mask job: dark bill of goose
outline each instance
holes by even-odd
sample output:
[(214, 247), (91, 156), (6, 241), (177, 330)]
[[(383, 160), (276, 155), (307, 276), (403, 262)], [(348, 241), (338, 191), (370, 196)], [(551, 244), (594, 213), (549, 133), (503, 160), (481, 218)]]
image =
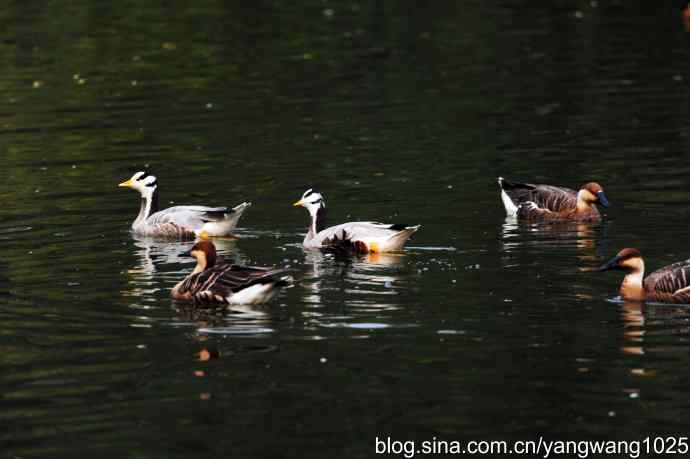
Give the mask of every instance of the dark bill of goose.
[(610, 207), (611, 205), (606, 196), (603, 190), (597, 192), (596, 195), (598, 199), (598, 203), (605, 207)]
[(597, 271), (602, 272), (613, 270), (626, 270), (619, 264), (622, 260), (621, 256), (616, 256), (598, 268)]

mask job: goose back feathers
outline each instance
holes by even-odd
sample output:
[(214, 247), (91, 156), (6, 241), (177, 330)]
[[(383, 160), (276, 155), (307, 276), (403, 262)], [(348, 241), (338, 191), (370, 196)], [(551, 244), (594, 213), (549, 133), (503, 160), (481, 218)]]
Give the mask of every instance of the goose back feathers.
[(171, 295), (175, 300), (191, 302), (197, 305), (261, 304), (273, 298), (280, 287), (288, 286), (290, 279), (284, 269), (242, 266), (229, 263), (217, 263), (215, 247), (210, 241), (199, 241), (188, 254), (197, 259), (197, 266), (193, 272), (173, 288)]
[(569, 188), (555, 186), (513, 182), (499, 176), (498, 183), (501, 189), (501, 196), (507, 215), (526, 220), (599, 220), (601, 216), (597, 208), (596, 203), (607, 207), (609, 204), (601, 186), (593, 182), (587, 183), (577, 192)]
[(685, 261), (677, 262), (655, 271), (645, 278), (643, 285), (648, 298), (663, 303), (675, 303), (690, 304), (690, 259)]

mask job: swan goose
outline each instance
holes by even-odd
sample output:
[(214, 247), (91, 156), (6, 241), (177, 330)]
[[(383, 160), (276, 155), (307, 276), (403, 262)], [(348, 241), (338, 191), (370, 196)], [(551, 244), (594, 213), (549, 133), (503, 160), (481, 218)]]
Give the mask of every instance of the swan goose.
[(690, 260), (681, 261), (661, 268), (644, 277), (645, 267), (641, 254), (637, 249), (627, 248), (620, 251), (616, 256), (600, 267), (599, 271), (619, 270), (625, 272), (625, 276), (619, 290), (620, 295), (624, 300), (637, 301), (649, 300), (663, 303), (690, 304)]
[(499, 176), (498, 183), (501, 189), (501, 196), (507, 216), (527, 220), (594, 221), (601, 220), (601, 215), (596, 205), (599, 204), (605, 207), (610, 205), (601, 186), (594, 182), (587, 183), (578, 191), (563, 187), (512, 182)]

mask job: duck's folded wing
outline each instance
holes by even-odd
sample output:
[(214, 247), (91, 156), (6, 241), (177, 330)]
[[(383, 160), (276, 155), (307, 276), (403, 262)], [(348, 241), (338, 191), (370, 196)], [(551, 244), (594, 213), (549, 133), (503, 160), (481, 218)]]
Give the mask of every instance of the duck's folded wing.
[(533, 193), (534, 197), (533, 201), (541, 208), (547, 209), (553, 212), (562, 212), (574, 209), (577, 205), (577, 193), (572, 189), (547, 185), (538, 185)]
[(676, 303), (685, 303), (690, 304), (690, 260), (678, 262), (653, 272), (644, 279), (645, 289), (655, 300)]
[(349, 222), (324, 229), (316, 235), (316, 240), (323, 245), (327, 245), (341, 241), (352, 241), (391, 237), (402, 230), (409, 227), (408, 225), (400, 224), (386, 224), (374, 222)]
[(202, 227), (205, 223), (209, 222), (222, 221), (226, 215), (234, 211), (226, 207), (185, 206), (175, 206), (160, 211), (150, 216), (147, 222), (151, 225), (157, 225), (174, 224), (181, 227), (191, 229), (197, 229)]
[(243, 266), (231, 264), (224, 264), (215, 266), (200, 273), (189, 277), (180, 285), (180, 292), (189, 292), (193, 295), (202, 292), (211, 292), (215, 295), (219, 295), (225, 298), (243, 289), (253, 285), (271, 282), (280, 282), (279, 278), (285, 274), (287, 270), (276, 268), (264, 268)]
[(534, 202), (538, 208), (545, 209), (554, 212), (561, 212), (575, 208), (577, 203), (577, 194), (574, 190), (567, 188), (548, 185), (538, 185), (534, 184), (513, 182), (503, 179), (501, 182), (501, 187), (511, 199), (516, 206), (528, 202)]

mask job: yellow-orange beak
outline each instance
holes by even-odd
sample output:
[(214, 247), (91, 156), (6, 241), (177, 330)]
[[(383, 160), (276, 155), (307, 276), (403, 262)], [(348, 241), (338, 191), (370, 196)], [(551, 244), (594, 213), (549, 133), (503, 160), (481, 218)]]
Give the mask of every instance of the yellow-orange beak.
[(304, 207), (304, 203), (303, 200), (300, 199), (300, 200), (294, 203), (293, 204), (294, 207)]
[(128, 180), (119, 184), (118, 183), (118, 187), (126, 187), (131, 188), (133, 187), (133, 183), (131, 179), (129, 180)]

